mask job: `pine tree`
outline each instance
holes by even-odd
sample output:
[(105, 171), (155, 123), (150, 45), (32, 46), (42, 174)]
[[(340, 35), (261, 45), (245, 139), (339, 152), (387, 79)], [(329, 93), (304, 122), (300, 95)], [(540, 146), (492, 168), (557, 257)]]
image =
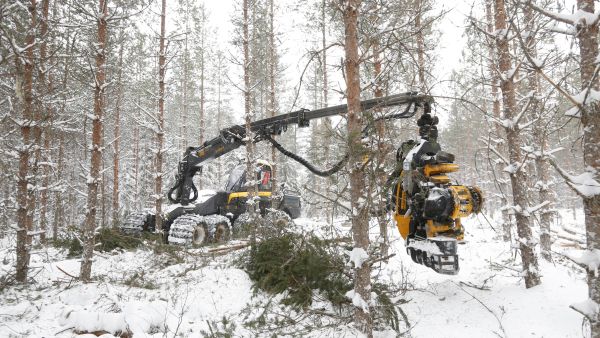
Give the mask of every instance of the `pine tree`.
[[(346, 91), (348, 111), (347, 116), (348, 150), (350, 150), (348, 164), (350, 175), (350, 181), (352, 217), (352, 230), (354, 245), (354, 252), (362, 256), (366, 256), (369, 249), (369, 212), (365, 200), (365, 179), (362, 167), (362, 161), (365, 151), (361, 139), (362, 122), (360, 99), (360, 78), (359, 71), (360, 63), (358, 49), (358, 23), (360, 0), (348, 0), (342, 7), (345, 31), (345, 59)], [(369, 264), (364, 264), (355, 267), (353, 299), (355, 325), (370, 338), (373, 334), (373, 326), (369, 308), (371, 288), (371, 268)]]
[(34, 193), (30, 186), (35, 177), (30, 177), (30, 162), (31, 150), (35, 145), (35, 139), (32, 139), (32, 127), (35, 123), (33, 88), (33, 73), (35, 65), (34, 54), (34, 46), (37, 21), (37, 7), (36, 0), (32, 0), (28, 8), (30, 25), (25, 42), (27, 47), (23, 52), (15, 51), (16, 65), (17, 83), (21, 86), (16, 88), (17, 95), (22, 101), (22, 118), (21, 127), (22, 145), (19, 151), (19, 166), (17, 178), (17, 222), (18, 226), (17, 235), (17, 247), (16, 280), (21, 283), (26, 283), (29, 265), (31, 238), (33, 211), (34, 204), (30, 201), (35, 200)]
[(102, 163), (102, 153), (103, 141), (102, 137), (103, 119), (105, 107), (106, 71), (105, 69), (108, 34), (108, 0), (99, 0), (98, 14), (97, 19), (97, 43), (95, 49), (95, 79), (94, 102), (94, 112), (92, 124), (92, 136), (90, 164), (90, 170), (87, 182), (88, 189), (87, 200), (87, 209), (85, 223), (82, 236), (83, 242), (83, 252), (80, 273), (80, 278), (87, 283), (91, 280), (91, 271), (93, 254), (95, 239), (96, 219), (98, 204), (98, 189), (101, 182), (100, 172)]
[[(255, 179), (255, 150), (252, 133), (250, 127), (254, 117), (252, 101), (251, 74), (251, 63), (254, 61), (250, 59), (250, 21), (249, 12), (251, 8), (248, 0), (243, 0), (242, 7), (242, 35), (243, 57), (243, 72), (244, 84), (243, 88), (244, 100), (244, 105), (246, 136), (246, 177), (248, 184), (248, 211), (250, 214), (250, 220), (254, 220), (258, 217), (254, 198), (258, 196), (257, 185), (253, 183)], [(252, 234), (252, 239), (255, 240), (256, 227), (253, 227)]]
[(164, 108), (165, 94), (166, 53), (166, 48), (165, 44), (166, 32), (165, 24), (166, 18), (166, 0), (162, 0), (161, 7), (161, 18), (159, 48), (159, 61), (158, 65), (159, 69), (158, 80), (159, 85), (158, 102), (158, 130), (156, 134), (157, 140), (157, 144), (155, 164), (156, 165), (155, 178), (155, 204), (156, 226), (156, 231), (160, 232), (162, 229), (162, 181), (163, 175), (162, 171), (163, 159), (165, 120)]
[(519, 246), (522, 260), (526, 287), (531, 288), (541, 283), (538, 267), (538, 263), (533, 244), (527, 198), (527, 179), (525, 174), (524, 167), (526, 160), (521, 153), (520, 122), (525, 111), (518, 112), (517, 107), (514, 79), (515, 71), (511, 65), (511, 57), (508, 37), (509, 31), (506, 16), (506, 9), (504, 0), (495, 0), (495, 19), (496, 37), (496, 48), (498, 63), (498, 70), (501, 74), (500, 87), (502, 94), (504, 112), (502, 121), (505, 129), (509, 156), (507, 170), (510, 176), (514, 204), (512, 208), (515, 214)]
[[(593, 0), (577, 0), (577, 8), (581, 14), (587, 14), (576, 17), (565, 17), (539, 7), (531, 2), (528, 3), (533, 9), (554, 20), (571, 26), (579, 44), (579, 63), (580, 87), (586, 99), (578, 100), (568, 94), (567, 90), (557, 85), (543, 70), (543, 66), (529, 55), (528, 58), (534, 69), (544, 75), (544, 78), (560, 91), (577, 109), (577, 113), (571, 114), (580, 117), (583, 131), (583, 158), (585, 173), (579, 176), (571, 176), (554, 161), (550, 160), (552, 164), (570, 187), (577, 192), (583, 201), (587, 239), (587, 249), (591, 255), (598, 255), (600, 248), (599, 240), (600, 236), (600, 190), (595, 187), (600, 187), (600, 102), (591, 94), (600, 89), (600, 80), (597, 75), (597, 62), (599, 54), (599, 23), (597, 19), (592, 22), (588, 22), (590, 15), (595, 12), (595, 4)], [(589, 268), (587, 278), (589, 299), (597, 305), (600, 304), (600, 276)], [(594, 318), (589, 318), (591, 323), (591, 337), (600, 337), (600, 313), (596, 312)], [(583, 176), (588, 179), (582, 180)]]

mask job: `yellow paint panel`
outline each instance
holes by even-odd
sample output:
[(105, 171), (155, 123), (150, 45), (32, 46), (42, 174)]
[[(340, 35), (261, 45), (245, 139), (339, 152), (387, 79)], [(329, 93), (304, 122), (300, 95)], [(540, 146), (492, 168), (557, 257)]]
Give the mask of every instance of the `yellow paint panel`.
[(406, 239), (409, 233), (409, 227), (411, 218), (409, 217), (404, 217), (403, 215), (395, 214), (395, 216), (394, 216), (397, 226), (399, 232), (404, 239)]
[[(247, 198), (248, 196), (248, 192), (233, 192), (235, 193), (230, 193), (228, 199), (228, 205), (233, 199), (238, 198)], [(271, 197), (272, 193), (269, 191), (259, 191), (258, 194), (261, 197)]]
[(449, 163), (445, 163), (443, 164), (432, 165), (428, 164), (424, 166), (424, 172), (425, 176), (429, 176), (437, 174), (449, 173), (458, 171), (460, 167), (456, 164)]
[(435, 176), (431, 176), (430, 179), (433, 183), (438, 183), (442, 184), (449, 183), (450, 181), (449, 177), (445, 175), (433, 175)]

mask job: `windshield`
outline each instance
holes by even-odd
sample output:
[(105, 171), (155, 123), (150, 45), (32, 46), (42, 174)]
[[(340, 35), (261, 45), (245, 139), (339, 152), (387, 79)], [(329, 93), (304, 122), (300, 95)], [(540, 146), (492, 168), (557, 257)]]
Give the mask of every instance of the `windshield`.
[[(227, 183), (225, 190), (229, 192), (233, 192), (246, 191), (247, 187), (244, 186), (246, 182), (246, 165), (239, 165), (232, 170)], [(271, 173), (271, 169), (270, 165), (266, 164), (259, 164), (255, 170), (256, 176), (254, 184), (258, 184), (258, 189), (262, 191), (270, 191), (272, 186)]]
[(241, 186), (245, 181), (245, 166), (243, 165), (239, 165), (232, 170), (225, 188), (226, 191), (237, 191), (241, 190)]

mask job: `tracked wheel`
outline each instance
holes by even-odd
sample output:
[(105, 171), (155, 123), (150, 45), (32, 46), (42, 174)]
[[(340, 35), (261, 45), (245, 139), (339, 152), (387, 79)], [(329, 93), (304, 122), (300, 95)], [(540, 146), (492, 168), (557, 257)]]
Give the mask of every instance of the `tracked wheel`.
[(418, 263), (417, 256), (417, 252), (414, 248), (410, 247), (407, 247), (406, 249), (408, 254), (411, 258), (414, 261), (412, 262)]
[(246, 212), (241, 214), (234, 220), (232, 228), (232, 234), (234, 238), (241, 238), (245, 237), (249, 235), (249, 221), (250, 217), (249, 213), (246, 213)]
[(206, 224), (206, 228), (210, 231), (210, 241), (217, 243), (223, 243), (229, 241), (231, 237), (231, 224), (229, 218), (221, 215), (211, 215), (204, 217), (204, 223)]
[(144, 212), (135, 212), (128, 215), (123, 222), (119, 226), (120, 230), (125, 234), (133, 236), (141, 236), (142, 233), (147, 226), (148, 219), (150, 215)]
[(188, 246), (189, 245), (193, 245), (197, 246), (205, 244), (209, 239), (210, 235), (207, 226), (203, 219), (203, 216), (192, 214), (185, 214), (176, 218), (171, 225), (169, 230), (168, 243), (171, 244)]
[(291, 217), (284, 211), (280, 210), (272, 210), (264, 217), (264, 224), (261, 231), (264, 237), (277, 237), (289, 232), (292, 221)]

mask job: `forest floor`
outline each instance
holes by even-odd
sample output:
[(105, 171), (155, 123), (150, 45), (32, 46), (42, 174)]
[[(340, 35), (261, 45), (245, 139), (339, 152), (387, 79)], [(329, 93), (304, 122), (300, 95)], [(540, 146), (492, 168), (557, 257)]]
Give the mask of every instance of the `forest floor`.
[[(105, 331), (114, 333), (127, 327), (135, 337), (244, 337), (265, 336), (344, 337), (359, 336), (350, 322), (342, 321), (325, 301), (316, 299), (308, 311), (297, 311), (278, 303), (282, 295), (273, 296), (253, 289), (251, 281), (245, 271), (237, 267), (244, 249), (219, 256), (206, 255), (206, 248), (189, 250), (164, 250), (160, 253), (147, 249), (98, 253), (93, 264), (94, 283), (84, 284), (73, 278), (79, 271), (79, 258), (69, 259), (65, 249), (50, 248), (38, 249), (32, 257), (31, 283), (26, 286), (8, 286), (0, 289), (0, 337), (96, 337), (82, 332)], [(540, 268), (543, 278), (542, 285), (526, 290), (519, 273), (520, 265), (509, 245), (502, 241), (483, 218), (466, 219), (466, 243), (459, 247), (461, 270), (457, 276), (440, 275), (425, 267), (414, 264), (405, 253), (404, 245), (395, 229), (390, 232), (392, 237), (391, 252), (396, 253), (387, 263), (378, 263), (374, 272), (379, 280), (403, 286), (404, 291), (397, 294), (395, 300), (402, 300), (400, 307), (405, 315), (398, 330), (408, 337), (585, 337), (589, 329), (584, 323), (581, 315), (570, 309), (569, 305), (588, 298), (584, 271), (562, 256), (563, 252), (573, 249), (573, 240), (583, 239), (582, 215), (575, 219), (565, 211), (562, 218), (563, 226), (556, 225), (554, 263), (542, 262)], [(11, 240), (5, 238), (0, 244), (0, 279), (14, 269), (14, 252)], [(303, 218), (295, 221), (298, 227), (320, 231), (327, 228), (324, 220)], [(398, 334), (391, 330), (376, 332), (376, 337), (394, 337)], [(349, 231), (347, 223), (339, 219), (335, 224), (336, 230)], [(110, 333), (101, 337), (114, 337)]]

